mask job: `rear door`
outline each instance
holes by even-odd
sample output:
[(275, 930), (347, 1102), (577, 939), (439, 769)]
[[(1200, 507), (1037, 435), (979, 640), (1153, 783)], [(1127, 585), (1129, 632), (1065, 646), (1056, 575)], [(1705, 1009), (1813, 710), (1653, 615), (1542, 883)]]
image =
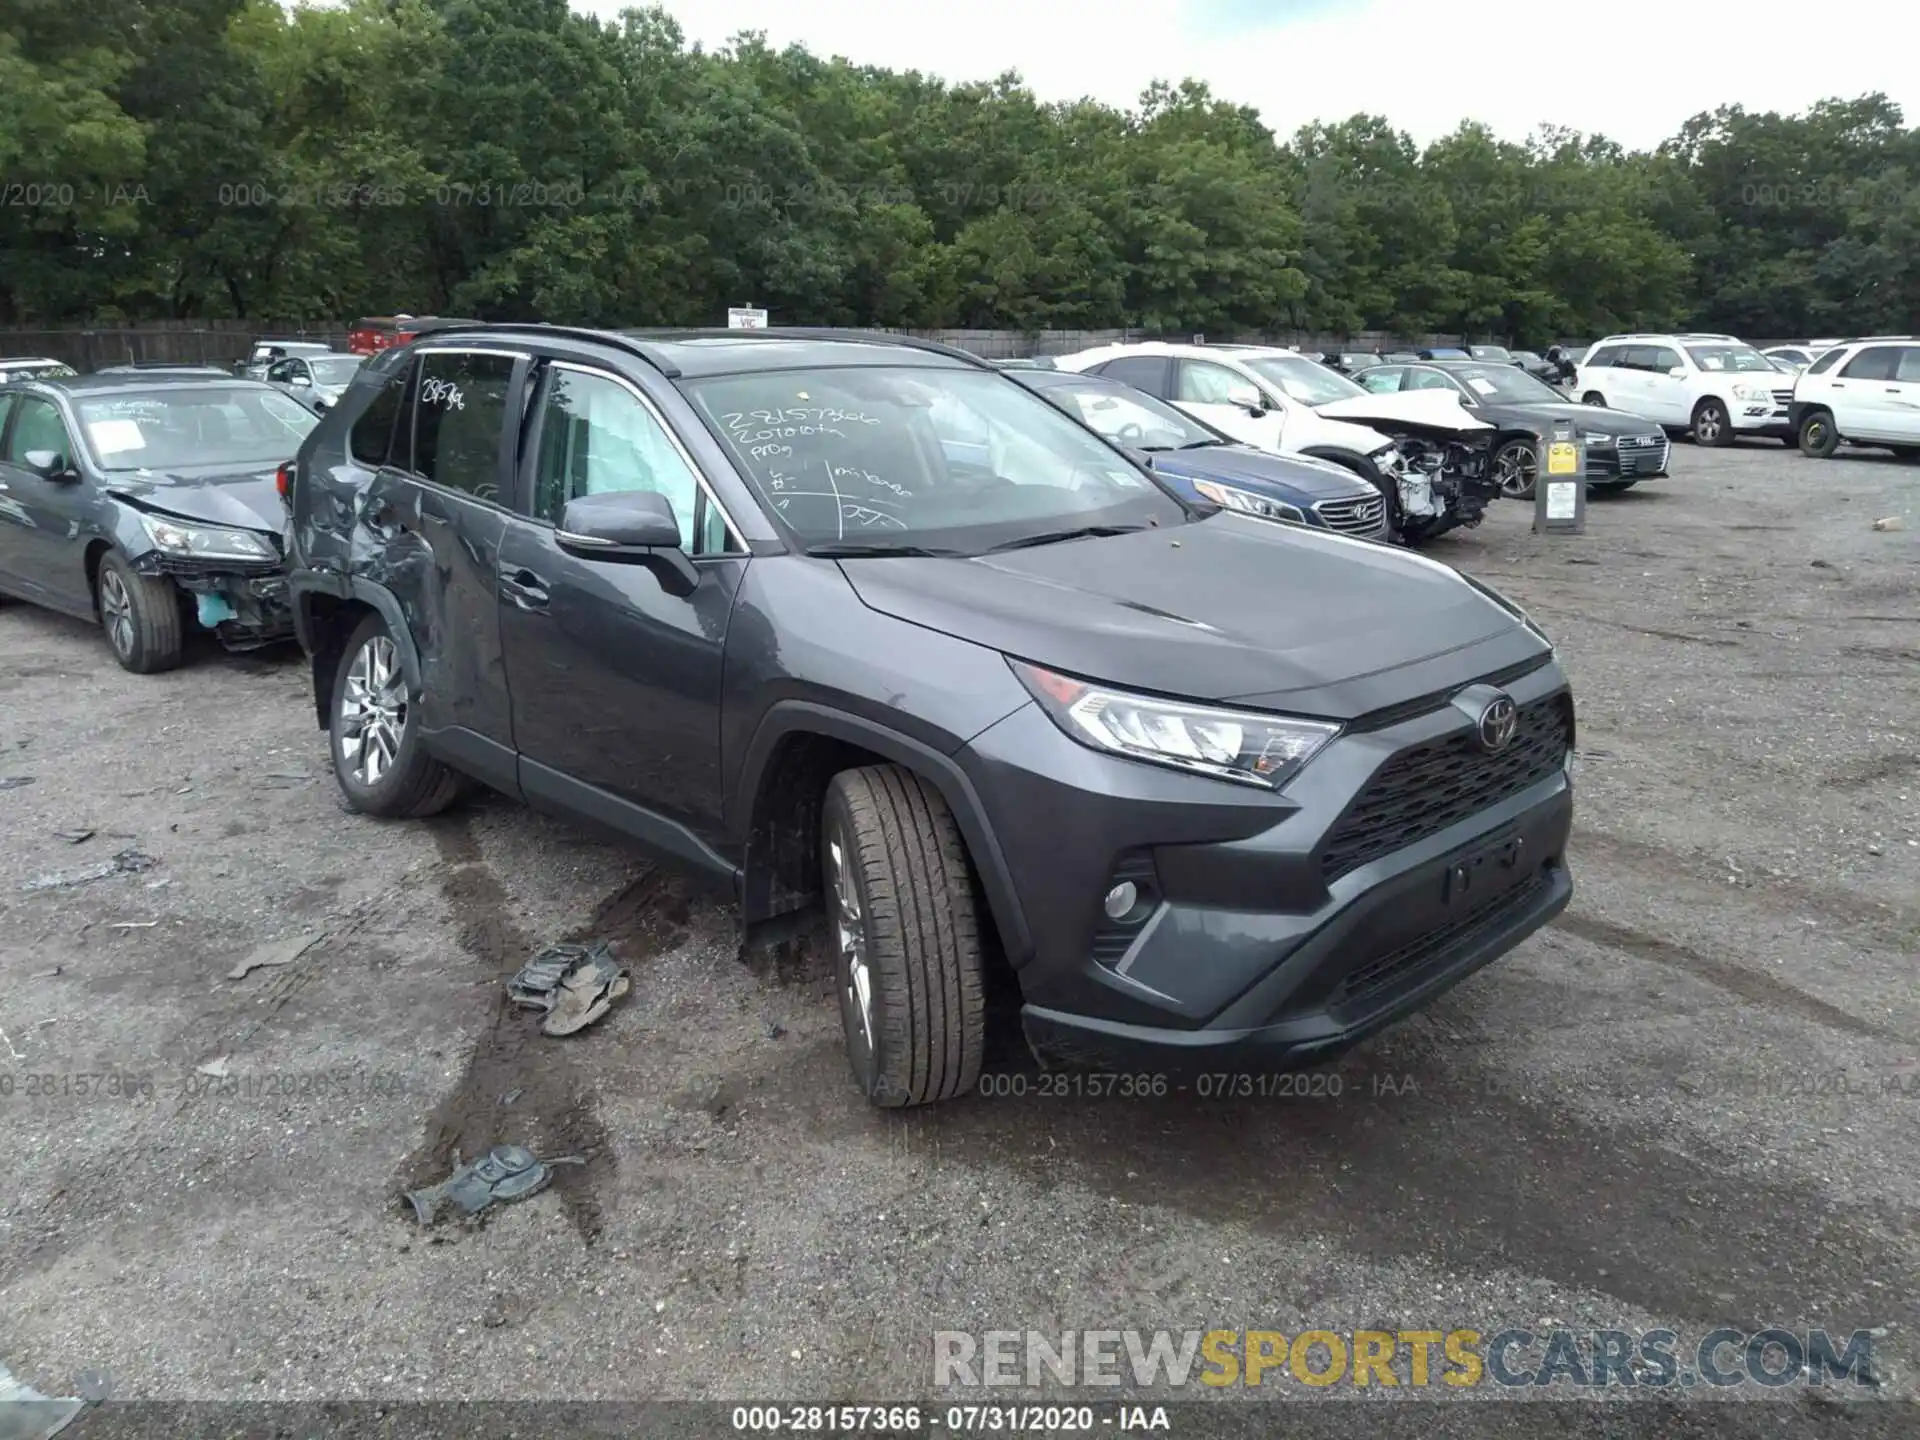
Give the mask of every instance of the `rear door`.
[(1829, 386), (1829, 402), (1838, 432), (1850, 439), (1889, 440), (1893, 406), (1889, 403), (1897, 392), (1896, 376), (1904, 347), (1893, 345), (1867, 345), (1842, 364)]
[[(518, 436), (529, 357), (498, 346), (482, 348), (443, 347), (421, 353), (395, 377), (404, 388), (385, 462), (357, 498), (357, 520), (377, 550), (356, 569), (394, 594), (405, 616), (420, 660), (423, 680), (422, 725), (430, 744), (487, 778), (511, 786), (511, 716), (500, 639), (498, 587), (499, 550), (512, 502)], [(386, 408), (376, 401), (362, 423)]]
[(54, 482), (28, 467), (27, 455), (47, 451), (75, 469), (84, 468), (76, 438), (58, 406), (42, 396), (21, 393), (14, 401), (0, 445), (0, 567), (5, 570), (10, 588), (27, 599), (74, 614), (91, 614), (92, 600), (87, 581), (81, 525), (94, 492), (93, 482), (85, 478)]
[[(655, 847), (695, 860), (721, 834), (720, 711), (723, 658), (733, 600), (749, 559), (745, 546), (689, 454), (643, 391), (627, 378), (595, 366), (556, 359), (539, 365), (522, 448), (520, 513), (508, 523), (501, 555), (500, 626), (525, 798), (593, 816)], [(581, 495), (649, 490), (669, 499), (699, 578), (690, 595), (669, 594), (653, 571), (635, 564), (585, 559), (561, 549), (554, 537), (566, 502)]]

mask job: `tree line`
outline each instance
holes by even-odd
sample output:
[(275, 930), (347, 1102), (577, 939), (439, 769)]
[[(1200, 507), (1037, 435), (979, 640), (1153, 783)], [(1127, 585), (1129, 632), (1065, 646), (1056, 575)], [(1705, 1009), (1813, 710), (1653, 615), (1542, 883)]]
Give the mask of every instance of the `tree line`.
[(66, 324), (223, 317), (318, 321), (397, 311), (609, 325), (716, 324), (728, 305), (763, 305), (778, 323), (1022, 329), (1131, 327), (1222, 335), (1280, 329), (1501, 335), (1523, 344), (1678, 324), (1767, 338), (1912, 330), (1920, 316), (1920, 135), (1884, 95), (1829, 100), (1798, 116), (1716, 109), (1650, 152), (1551, 126), (1516, 144), (1470, 122), (1424, 148), (1371, 114), (1309, 125), (1284, 140), (1197, 80), (1151, 86), (1134, 108), (1038, 101), (1014, 73), (971, 85), (852, 64), (744, 34), (717, 52), (690, 45), (664, 10), (630, 10), (612, 22), (572, 14), (564, 0), (358, 0), (289, 9), (271, 0), (0, 0), (0, 323)]

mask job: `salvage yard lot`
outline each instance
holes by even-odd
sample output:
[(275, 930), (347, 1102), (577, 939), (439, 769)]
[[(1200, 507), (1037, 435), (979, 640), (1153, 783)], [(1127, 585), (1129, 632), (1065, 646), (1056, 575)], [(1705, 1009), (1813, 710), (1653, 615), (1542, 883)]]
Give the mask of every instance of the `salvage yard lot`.
[[(0, 783), (0, 878), (0, 1098), (11, 1174), (0, 1194), (0, 1362), (48, 1394), (105, 1369), (117, 1395), (186, 1398), (896, 1397), (929, 1393), (934, 1330), (1527, 1326), (1874, 1329), (1883, 1394), (1910, 1395), (1920, 1341), (1920, 467), (1868, 455), (1821, 462), (1758, 444), (1723, 453), (1676, 447), (1674, 477), (1591, 507), (1584, 537), (1534, 537), (1518, 503), (1429, 551), (1512, 594), (1557, 639), (1580, 705), (1574, 906), (1553, 928), (1338, 1065), (1338, 1095), (1230, 1100), (1048, 1097), (1012, 1042), (989, 1055), (989, 1094), (902, 1116), (872, 1112), (851, 1088), (833, 1001), (801, 965), (738, 960), (729, 911), (613, 845), (490, 798), (428, 823), (375, 823), (340, 808), (298, 655), (203, 655), (154, 679), (121, 672), (93, 631), (17, 604), (0, 608)], [(552, 1041), (500, 987), (533, 948), (561, 938), (608, 938), (634, 973), (633, 992), (588, 1032)], [(500, 1141), (590, 1160), (477, 1230), (418, 1231), (397, 1196)], [(292, 962), (226, 978), (263, 941), (320, 937)], [(132, 849), (152, 868), (29, 890)]]

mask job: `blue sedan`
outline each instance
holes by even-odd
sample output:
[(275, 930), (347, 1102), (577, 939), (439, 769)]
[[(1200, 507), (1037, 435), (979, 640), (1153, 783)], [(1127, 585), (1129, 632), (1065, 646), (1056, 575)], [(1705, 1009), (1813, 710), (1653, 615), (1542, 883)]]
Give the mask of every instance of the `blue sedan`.
[(1299, 456), (1285, 456), (1240, 444), (1175, 407), (1123, 383), (1094, 375), (1062, 371), (1009, 369), (1010, 376), (1114, 444), (1132, 452), (1180, 494), (1192, 500), (1371, 540), (1385, 540), (1389, 531), (1383, 496), (1371, 483), (1336, 465)]

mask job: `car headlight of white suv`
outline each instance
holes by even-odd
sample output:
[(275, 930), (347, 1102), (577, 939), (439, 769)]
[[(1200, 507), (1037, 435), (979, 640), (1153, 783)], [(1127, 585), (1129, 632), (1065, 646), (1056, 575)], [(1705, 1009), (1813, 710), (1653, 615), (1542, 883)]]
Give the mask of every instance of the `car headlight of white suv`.
[(1772, 399), (1772, 392), (1768, 387), (1746, 382), (1734, 384), (1733, 393), (1737, 399), (1749, 401), (1763, 401)]

